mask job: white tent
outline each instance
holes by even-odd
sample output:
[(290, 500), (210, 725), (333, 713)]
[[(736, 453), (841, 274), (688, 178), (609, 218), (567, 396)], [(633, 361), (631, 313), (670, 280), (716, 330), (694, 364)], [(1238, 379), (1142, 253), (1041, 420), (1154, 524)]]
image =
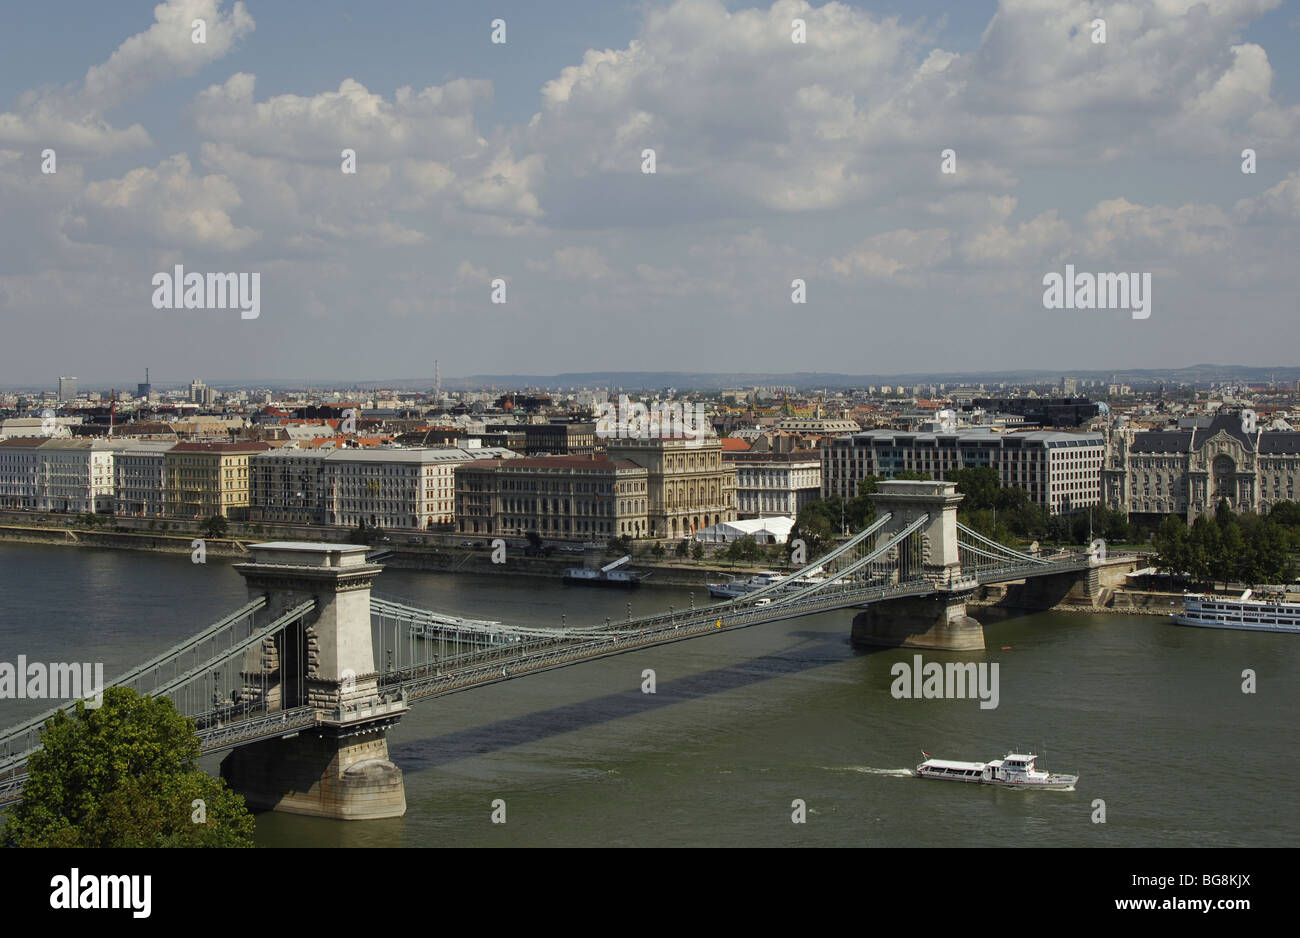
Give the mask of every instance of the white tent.
[(731, 543), (746, 536), (752, 536), (758, 544), (785, 543), (795, 523), (795, 518), (777, 516), (765, 518), (725, 522), (697, 531), (694, 536), (694, 541), (706, 543)]

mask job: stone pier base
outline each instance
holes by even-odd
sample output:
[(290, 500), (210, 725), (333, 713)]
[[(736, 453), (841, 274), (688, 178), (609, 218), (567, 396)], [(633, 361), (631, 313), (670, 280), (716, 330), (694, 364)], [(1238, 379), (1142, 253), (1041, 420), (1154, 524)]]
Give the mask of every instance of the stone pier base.
[(243, 795), (249, 808), (345, 820), (365, 820), (403, 816), (406, 810), (402, 771), (389, 760), (386, 738), (382, 730), (340, 737), (327, 730), (308, 730), (293, 738), (269, 740), (235, 749), (221, 762), (221, 776), (236, 791)]
[(966, 614), (965, 597), (960, 598), (942, 594), (921, 597), (910, 597), (873, 603), (853, 619), (851, 641), (856, 646), (925, 648), (957, 651), (984, 650), (985, 646), (982, 624)]

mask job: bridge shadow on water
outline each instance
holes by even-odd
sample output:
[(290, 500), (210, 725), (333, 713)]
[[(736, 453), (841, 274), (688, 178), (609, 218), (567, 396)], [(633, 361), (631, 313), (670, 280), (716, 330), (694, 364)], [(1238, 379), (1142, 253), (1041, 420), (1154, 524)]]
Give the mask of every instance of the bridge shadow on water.
[[(863, 654), (887, 649), (854, 650), (847, 636), (828, 635), (823, 632), (793, 632), (792, 637), (805, 639), (781, 653), (757, 656), (723, 668), (717, 668), (668, 682), (658, 681), (655, 694), (644, 694), (637, 688), (480, 725), (460, 731), (394, 744), (390, 738), (390, 758), (406, 772), (417, 772), (474, 756), (487, 754), (646, 712), (850, 660)], [(468, 692), (487, 696), (485, 688)]]

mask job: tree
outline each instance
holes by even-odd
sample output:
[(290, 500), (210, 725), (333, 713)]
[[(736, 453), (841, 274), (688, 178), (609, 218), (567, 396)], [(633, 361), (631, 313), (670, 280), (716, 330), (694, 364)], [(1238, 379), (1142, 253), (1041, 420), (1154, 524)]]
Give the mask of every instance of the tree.
[(1200, 515), (1193, 524), (1189, 538), (1189, 548), (1188, 571), (1198, 582), (1208, 583), (1212, 582), (1218, 569), (1217, 562), (1220, 556), (1220, 538), (1219, 527), (1210, 515)]
[(752, 535), (746, 535), (730, 543), (727, 549), (727, 556), (730, 560), (746, 562), (751, 562), (761, 558), (763, 552)]
[(957, 469), (946, 473), (946, 480), (956, 483), (958, 493), (964, 496), (961, 508), (971, 511), (997, 508), (998, 491), (1001, 487), (998, 471), (990, 467), (971, 467)]
[(665, 555), (665, 550), (661, 542), (655, 542), (651, 549), (651, 553), (656, 559), (661, 558)]
[(705, 553), (703, 545), (701, 542), (695, 542), (691, 550), (691, 555), (694, 560), (699, 561), (703, 559)]
[(202, 525), (202, 529), (205, 537), (212, 539), (217, 539), (222, 538), (226, 535), (228, 528), (228, 524), (227, 520), (223, 515), (215, 514), (205, 520)]
[(812, 556), (818, 556), (827, 551), (833, 542), (835, 532), (838, 528), (838, 514), (834, 524), (830, 519), (826, 501), (819, 500), (808, 503), (799, 512), (790, 536), (791, 541), (801, 539), (805, 542), (808, 554)]
[(2, 842), (8, 846), (106, 847), (151, 846), (251, 846), (255, 824), (241, 797), (198, 768), (200, 746), (192, 721), (179, 713), (169, 699), (141, 696), (131, 688), (111, 687), (104, 690), (102, 707), (90, 710), (78, 701), (74, 717), (61, 710), (47, 722), (42, 735), (43, 748), (30, 757), (22, 802), (10, 811)]
[(675, 553), (677, 557), (685, 558), (687, 556), (689, 549), (689, 544), (687, 540), (683, 539), (678, 542), (675, 549)]
[(1153, 545), (1157, 551), (1154, 563), (1158, 570), (1177, 575), (1189, 572), (1190, 560), (1190, 548), (1188, 530), (1182, 519), (1174, 515), (1169, 515), (1161, 523), (1153, 537)]
[(610, 539), (607, 544), (607, 549), (612, 552), (621, 555), (625, 555), (631, 553), (631, 540), (625, 536), (621, 535)]

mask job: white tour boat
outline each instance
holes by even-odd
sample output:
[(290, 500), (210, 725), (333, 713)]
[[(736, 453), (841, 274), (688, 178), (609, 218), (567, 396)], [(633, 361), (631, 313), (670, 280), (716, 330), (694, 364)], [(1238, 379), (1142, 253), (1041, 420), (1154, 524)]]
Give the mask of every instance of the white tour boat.
[(1249, 589), (1236, 599), (1206, 594), (1184, 594), (1184, 612), (1171, 615), (1176, 624), (1209, 628), (1258, 631), (1300, 633), (1300, 603), (1286, 602), (1284, 597), (1269, 599), (1252, 599), (1253, 591)]
[(988, 763), (952, 761), (929, 758), (915, 769), (917, 777), (996, 785), (1017, 788), (1073, 791), (1078, 780), (1078, 775), (1054, 774), (1035, 769), (1036, 754), (1011, 753), (1000, 759)]
[(761, 571), (748, 578), (742, 578), (734, 579), (725, 584), (719, 584), (711, 583), (707, 584), (709, 595), (714, 598), (727, 599), (734, 599), (768, 586), (781, 582), (787, 578), (785, 574), (773, 571)]

